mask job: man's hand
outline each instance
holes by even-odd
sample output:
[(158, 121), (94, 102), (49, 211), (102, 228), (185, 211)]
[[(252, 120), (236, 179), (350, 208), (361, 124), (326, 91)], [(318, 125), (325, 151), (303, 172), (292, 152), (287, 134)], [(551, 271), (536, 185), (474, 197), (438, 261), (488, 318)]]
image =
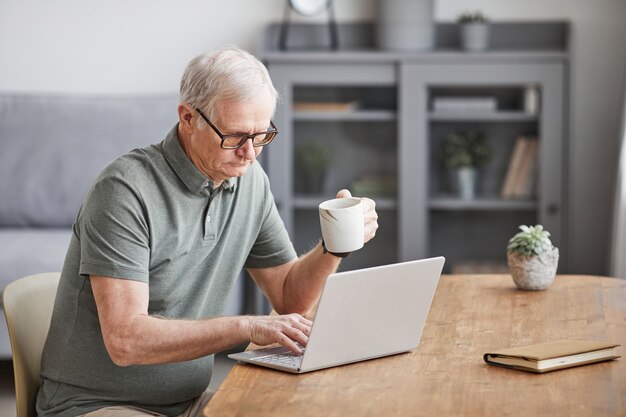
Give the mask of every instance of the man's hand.
[[(375, 209), (375, 201), (369, 198), (361, 197), (362, 204), (364, 215), (364, 243), (366, 243), (374, 237), (378, 228), (378, 224), (377, 221), (378, 217), (377, 213)], [(350, 191), (346, 189), (342, 189), (337, 193), (336, 198), (347, 198), (352, 197)]]
[(296, 343), (306, 347), (312, 324), (311, 321), (298, 314), (293, 314), (274, 316), (256, 316), (248, 317), (248, 338), (252, 343), (263, 346), (271, 344), (278, 343), (287, 348), (296, 354), (302, 354), (301, 350)]

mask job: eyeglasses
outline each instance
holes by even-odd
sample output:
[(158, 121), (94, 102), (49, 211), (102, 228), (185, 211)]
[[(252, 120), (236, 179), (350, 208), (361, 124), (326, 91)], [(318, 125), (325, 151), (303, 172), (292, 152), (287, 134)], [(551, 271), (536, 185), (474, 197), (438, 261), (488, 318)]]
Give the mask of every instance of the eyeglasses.
[(209, 125), (221, 139), (221, 147), (224, 149), (236, 149), (241, 147), (246, 143), (248, 139), (251, 139), (254, 147), (261, 147), (267, 145), (274, 139), (278, 132), (278, 130), (272, 121), (270, 120), (271, 129), (266, 131), (249, 134), (244, 133), (226, 134), (222, 134), (219, 130), (203, 113), (198, 107), (196, 110), (200, 115)]

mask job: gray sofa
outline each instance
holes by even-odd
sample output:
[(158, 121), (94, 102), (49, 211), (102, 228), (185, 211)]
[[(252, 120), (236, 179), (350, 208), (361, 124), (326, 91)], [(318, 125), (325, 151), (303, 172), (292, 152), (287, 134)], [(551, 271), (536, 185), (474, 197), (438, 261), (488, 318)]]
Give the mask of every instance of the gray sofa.
[[(13, 280), (29, 274), (61, 270), (70, 238), (72, 225), (85, 194), (94, 178), (110, 161), (134, 148), (161, 141), (177, 120), (177, 95), (136, 97), (37, 95), (0, 93), (0, 291)], [(0, 359), (10, 358), (10, 349), (3, 312), (0, 321)], [(229, 311), (236, 314), (238, 308), (231, 299)]]

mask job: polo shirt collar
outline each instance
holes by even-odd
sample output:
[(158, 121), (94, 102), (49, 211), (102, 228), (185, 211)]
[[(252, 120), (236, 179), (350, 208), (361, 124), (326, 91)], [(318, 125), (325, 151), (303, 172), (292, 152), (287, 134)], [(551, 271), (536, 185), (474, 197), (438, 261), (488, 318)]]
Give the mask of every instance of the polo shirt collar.
[[(178, 122), (168, 134), (163, 142), (162, 151), (166, 159), (181, 180), (191, 192), (197, 195), (206, 189), (215, 190), (214, 181), (206, 177), (191, 161), (184, 151), (181, 145), (177, 134), (178, 128)], [(233, 178), (228, 178), (222, 182), (220, 187), (225, 190), (229, 190), (234, 191), (236, 180)]]

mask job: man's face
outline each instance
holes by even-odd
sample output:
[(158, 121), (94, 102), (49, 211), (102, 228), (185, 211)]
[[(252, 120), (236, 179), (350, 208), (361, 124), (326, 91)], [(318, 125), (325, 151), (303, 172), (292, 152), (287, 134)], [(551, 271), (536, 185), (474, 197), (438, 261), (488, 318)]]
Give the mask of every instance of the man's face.
[[(263, 149), (262, 147), (253, 147), (251, 139), (247, 141), (244, 145), (237, 149), (224, 149), (220, 146), (221, 140), (218, 134), (206, 123), (202, 129), (196, 128), (196, 120), (202, 117), (193, 109), (190, 114), (193, 118), (188, 128), (189, 132), (189, 139), (186, 144), (185, 150), (196, 167), (216, 182), (220, 183), (228, 178), (242, 176), (254, 162)], [(246, 133), (250, 134), (268, 130), (274, 107), (272, 98), (268, 90), (263, 90), (254, 99), (244, 102), (224, 102), (220, 104), (216, 112), (216, 117), (210, 120), (219, 130), (223, 134)]]

